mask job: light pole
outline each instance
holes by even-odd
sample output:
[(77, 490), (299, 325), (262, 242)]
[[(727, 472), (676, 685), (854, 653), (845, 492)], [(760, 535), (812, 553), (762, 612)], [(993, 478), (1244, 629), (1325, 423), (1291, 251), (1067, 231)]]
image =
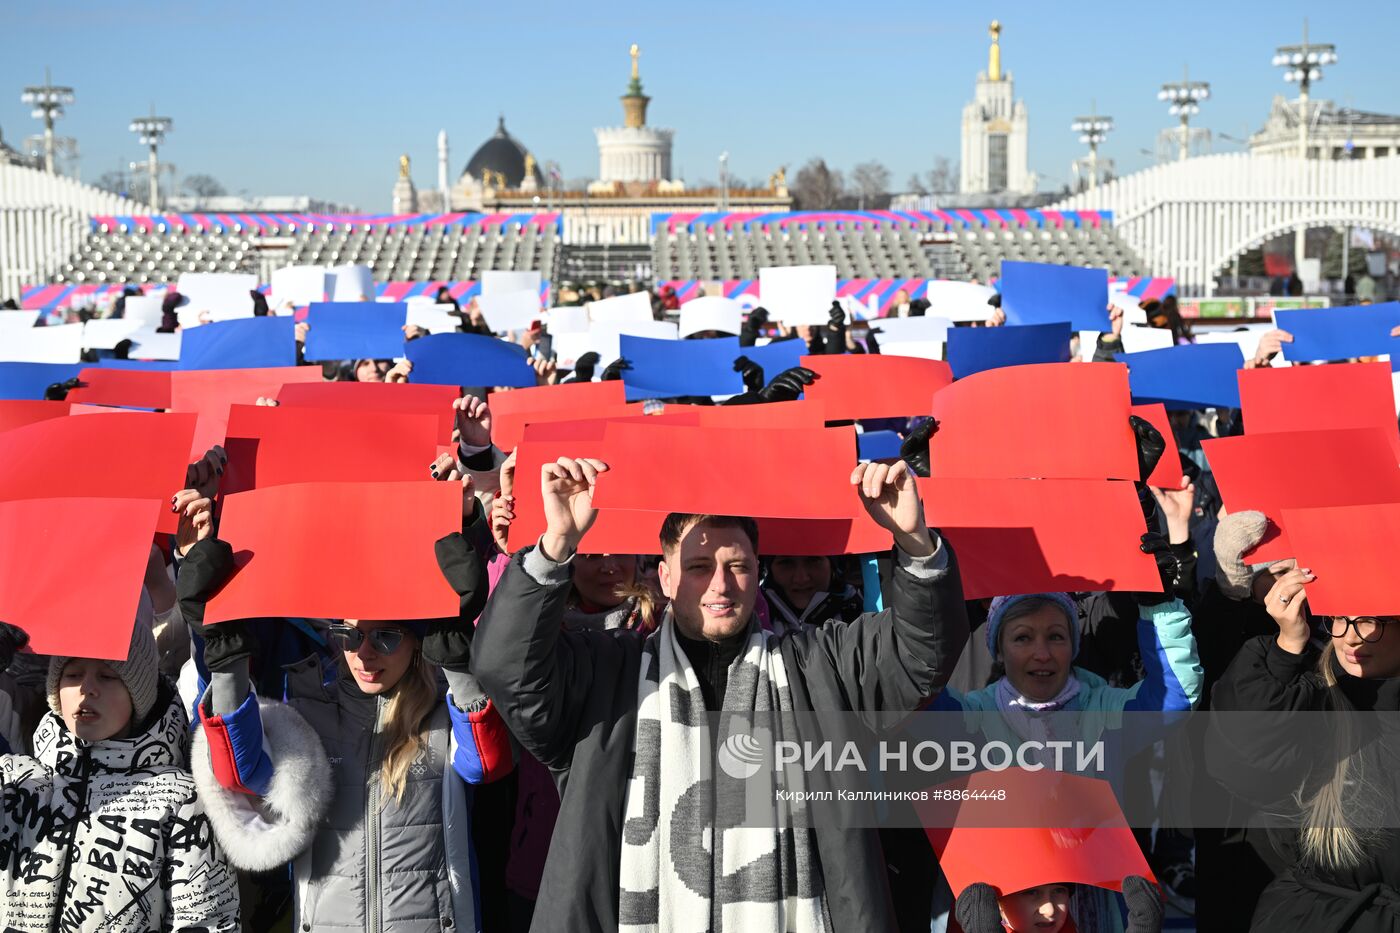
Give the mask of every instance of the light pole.
[(1296, 82), (1299, 87), (1298, 111), (1299, 135), (1299, 157), (1305, 160), (1308, 155), (1308, 103), (1311, 83), (1323, 77), (1322, 66), (1334, 64), (1338, 61), (1334, 44), (1309, 43), (1308, 34), (1307, 19), (1304, 19), (1302, 44), (1278, 47), (1272, 61), (1273, 65), (1285, 68), (1284, 80), (1291, 83)]
[(721, 190), (720, 211), (728, 211), (728, 179), (727, 166), (729, 158), (729, 153), (725, 150), (719, 157), (719, 170)]
[(71, 87), (52, 85), (49, 68), (45, 68), (45, 83), (41, 86), (28, 86), (23, 89), (20, 101), (33, 107), (32, 116), (44, 122), (44, 152), (45, 172), (55, 173), (55, 148), (54, 121), (64, 116), (63, 106), (74, 102), (74, 93)]
[(158, 193), (158, 147), (164, 140), (165, 134), (173, 128), (172, 118), (155, 116), (152, 106), (152, 115), (134, 118), (129, 127), (130, 131), (137, 134), (140, 142), (149, 147), (148, 166), (150, 207), (153, 211), (159, 208)]
[(1199, 113), (1199, 103), (1210, 96), (1210, 83), (1189, 80), (1189, 71), (1184, 69), (1182, 81), (1163, 84), (1158, 94), (1158, 99), (1169, 103), (1169, 114), (1180, 118), (1180, 141), (1179, 158), (1183, 160), (1189, 157), (1191, 133), (1189, 123), (1191, 117)]
[(1077, 117), (1070, 128), (1079, 135), (1079, 141), (1088, 145), (1090, 150), (1087, 160), (1089, 172), (1089, 189), (1095, 189), (1098, 179), (1098, 163), (1097, 148), (1114, 126), (1112, 118), (1095, 114), (1096, 107), (1091, 106), (1091, 115)]

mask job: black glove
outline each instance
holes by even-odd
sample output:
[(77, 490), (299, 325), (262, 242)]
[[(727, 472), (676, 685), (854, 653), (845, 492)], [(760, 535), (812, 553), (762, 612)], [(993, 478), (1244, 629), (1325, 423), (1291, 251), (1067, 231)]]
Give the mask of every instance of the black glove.
[(601, 376), (601, 381), (616, 381), (622, 379), (622, 373), (633, 368), (631, 362), (624, 358), (619, 358), (608, 365), (604, 370)]
[(600, 361), (600, 355), (595, 351), (589, 351), (579, 357), (575, 362), (573, 369), (573, 381), (584, 382), (592, 381), (597, 366)]
[(846, 315), (844, 309), (838, 300), (833, 300), (829, 316), (829, 327), (833, 330), (837, 330), (844, 327)]
[(7, 670), (17, 652), (29, 642), (29, 636), (25, 631), (16, 626), (2, 622), (0, 622), (0, 674)]
[(931, 476), (930, 451), (930, 441), (932, 436), (938, 432), (939, 424), (936, 420), (930, 417), (920, 424), (906, 436), (901, 445), (900, 455), (917, 477), (927, 477)]
[(1129, 421), (1135, 436), (1139, 475), (1138, 482), (1146, 483), (1166, 449), (1166, 442), (1158, 430), (1148, 421), (1136, 415), (1130, 415)]
[(475, 630), (474, 622), (486, 604), (489, 587), (485, 566), (478, 553), (461, 533), (454, 533), (437, 540), (434, 549), (441, 572), (459, 597), (459, 616), (431, 620), (421, 646), (422, 655), (428, 661), (450, 671), (465, 673), (469, 671), (471, 641)]
[(45, 389), (44, 400), (65, 400), (69, 391), (82, 385), (81, 381), (76, 377), (63, 382), (51, 384)]
[(768, 312), (761, 306), (752, 310), (741, 326), (740, 335), (740, 346), (745, 347), (754, 346), (761, 332), (762, 328), (768, 321)]
[(1153, 556), (1163, 587), (1163, 592), (1158, 593), (1143, 592), (1132, 594), (1140, 606), (1154, 606), (1177, 598), (1177, 593), (1187, 584), (1185, 563), (1179, 550), (1171, 545), (1165, 535), (1151, 530), (1141, 536), (1140, 550)]
[(1125, 877), (1122, 882), (1122, 892), (1128, 908), (1128, 920), (1125, 933), (1160, 933), (1163, 928), (1164, 910), (1161, 897), (1156, 886), (1141, 876), (1131, 875)]
[(879, 355), (881, 350), (876, 336), (884, 331), (876, 325), (871, 325), (868, 330), (868, 335), (866, 341), (867, 353), (874, 355)]
[(233, 550), (226, 541), (211, 537), (197, 542), (181, 563), (176, 582), (177, 596), (183, 618), (189, 627), (203, 639), (205, 664), (211, 672), (232, 670), (237, 662), (248, 660), (257, 651), (257, 643), (243, 620), (233, 620), (211, 625), (204, 625), (206, 603), (227, 581), (233, 573)]
[(997, 889), (986, 883), (974, 883), (965, 888), (957, 897), (955, 905), (955, 916), (964, 933), (1003, 933)]
[(799, 366), (791, 368), (780, 373), (757, 393), (764, 402), (791, 401), (797, 400), (805, 387), (810, 385), (820, 378), (818, 374), (807, 368)]
[(741, 374), (745, 391), (756, 392), (764, 388), (764, 371), (762, 367), (742, 354), (734, 362), (733, 370)]

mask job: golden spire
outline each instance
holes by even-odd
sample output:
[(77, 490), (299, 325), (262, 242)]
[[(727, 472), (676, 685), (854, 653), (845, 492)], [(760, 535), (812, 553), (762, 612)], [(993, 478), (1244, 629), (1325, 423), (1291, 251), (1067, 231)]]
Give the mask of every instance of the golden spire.
[(640, 50), (638, 45), (634, 43), (630, 46), (629, 52), (631, 59), (631, 78), (634, 82), (639, 79), (639, 66), (638, 62)]
[(1001, 28), (999, 21), (993, 20), (989, 27), (989, 31), (992, 41), (989, 54), (988, 79), (992, 81), (1001, 81), (1001, 59), (999, 43)]

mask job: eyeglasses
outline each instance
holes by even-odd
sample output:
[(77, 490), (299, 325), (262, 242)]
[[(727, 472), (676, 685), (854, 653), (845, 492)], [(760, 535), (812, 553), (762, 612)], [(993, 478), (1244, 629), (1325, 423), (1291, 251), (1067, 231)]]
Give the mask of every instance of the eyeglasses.
[(379, 628), (364, 632), (357, 628), (346, 624), (334, 624), (328, 627), (328, 640), (338, 650), (346, 652), (357, 651), (367, 637), (376, 652), (385, 655), (392, 654), (402, 645), (404, 634), (399, 628), (387, 627)]
[(1388, 625), (1395, 620), (1394, 618), (1362, 617), (1350, 618), (1337, 616), (1329, 617), (1327, 625), (1329, 634), (1335, 638), (1340, 638), (1345, 636), (1348, 627), (1352, 627), (1363, 642), (1372, 643), (1379, 641), (1383, 636)]

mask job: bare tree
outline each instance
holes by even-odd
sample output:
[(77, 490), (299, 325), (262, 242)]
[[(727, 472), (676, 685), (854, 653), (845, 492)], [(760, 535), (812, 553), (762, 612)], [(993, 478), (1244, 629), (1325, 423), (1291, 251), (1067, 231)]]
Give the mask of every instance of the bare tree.
[(880, 198), (888, 195), (891, 175), (888, 169), (878, 161), (874, 160), (857, 164), (852, 170), (852, 180), (859, 198), (859, 209), (864, 210), (868, 201), (872, 208), (876, 206), (875, 202)]
[(129, 180), (126, 172), (118, 171), (109, 171), (104, 173), (91, 183), (100, 190), (125, 197), (129, 195)]
[(956, 181), (958, 173), (958, 167), (952, 164), (947, 157), (940, 156), (935, 159), (933, 168), (926, 173), (926, 184), (930, 193), (949, 193), (956, 190)]
[(845, 192), (844, 178), (840, 171), (830, 169), (822, 158), (814, 157), (798, 171), (791, 189), (792, 194), (799, 208), (823, 210), (834, 208)]
[(929, 193), (919, 173), (913, 173), (909, 177), (905, 185), (909, 192), (915, 195), (923, 196)]
[(193, 174), (184, 178), (182, 186), (185, 192), (196, 199), (195, 209), (202, 208), (209, 199), (226, 195), (227, 191), (219, 181), (211, 176), (204, 174)]

